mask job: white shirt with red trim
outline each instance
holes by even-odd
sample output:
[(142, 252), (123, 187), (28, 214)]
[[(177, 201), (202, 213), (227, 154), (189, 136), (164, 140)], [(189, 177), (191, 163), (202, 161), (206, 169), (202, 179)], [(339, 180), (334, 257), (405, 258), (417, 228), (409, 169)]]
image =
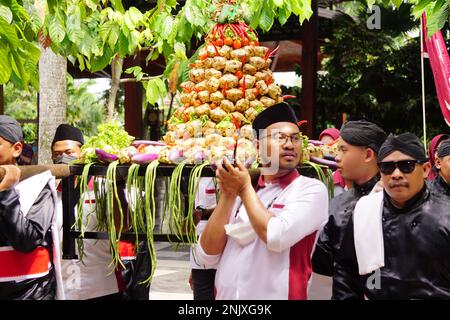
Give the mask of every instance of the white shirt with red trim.
[[(117, 280), (112, 264), (112, 257), (110, 251), (110, 245), (108, 240), (84, 239), (84, 252), (83, 261), (75, 260), (62, 260), (62, 274), (66, 299), (71, 300), (85, 300), (117, 293), (119, 292)], [(91, 211), (93, 211), (95, 204), (94, 192), (91, 190), (84, 195), (83, 199), (84, 205), (83, 204), (84, 218)], [(87, 226), (87, 231), (94, 231), (97, 223), (96, 213), (94, 211), (90, 216), (90, 220)], [(58, 216), (60, 220), (59, 224), (62, 236), (62, 209), (61, 192), (58, 192), (59, 204)], [(92, 200), (92, 207), (89, 201)], [(77, 206), (74, 210), (77, 211)], [(86, 219), (84, 222), (86, 226)]]
[[(267, 244), (258, 237), (243, 247), (229, 236), (223, 253), (219, 255), (207, 255), (199, 244), (196, 248), (196, 256), (204, 265), (213, 265), (218, 264), (215, 283), (217, 300), (226, 300), (259, 299), (263, 300), (282, 299), (306, 299), (308, 282), (312, 273), (311, 257), (317, 238), (318, 233), (328, 220), (328, 194), (325, 185), (318, 180), (302, 176), (295, 170), (275, 182), (267, 184), (261, 179), (258, 184), (257, 194), (262, 202), (274, 216), (269, 221), (267, 229)], [(239, 198), (235, 203), (229, 223), (250, 222), (244, 205), (240, 206), (241, 202)]]

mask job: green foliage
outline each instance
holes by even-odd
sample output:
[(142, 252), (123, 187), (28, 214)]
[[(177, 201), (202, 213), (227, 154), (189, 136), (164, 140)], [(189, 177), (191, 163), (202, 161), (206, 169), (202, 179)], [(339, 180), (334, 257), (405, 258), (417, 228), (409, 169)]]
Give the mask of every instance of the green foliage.
[(403, 4), (407, 4), (411, 5), (411, 13), (415, 19), (419, 19), (425, 11), (427, 18), (428, 36), (432, 36), (435, 32), (442, 29), (446, 23), (450, 21), (450, 0), (414, 0), (410, 1), (394, 0), (366, 0), (369, 6), (376, 3), (380, 4), (384, 6), (390, 5), (396, 8), (400, 8)]
[[(422, 136), (422, 107), (420, 59), (420, 45), (419, 38), (413, 39), (405, 35), (411, 25), (411, 17), (407, 14), (403, 16), (396, 16), (398, 21), (392, 20), (393, 24), (388, 24), (384, 16), (396, 13), (391, 9), (381, 9), (382, 25), (381, 30), (368, 30), (365, 25), (367, 17), (363, 7), (358, 16), (358, 22), (346, 15), (339, 16), (334, 22), (331, 37), (326, 42), (323, 48), (324, 59), (323, 68), (324, 73), (319, 76), (318, 99), (318, 119), (322, 130), (330, 124), (335, 125), (340, 123), (341, 114), (346, 111), (352, 119), (366, 117), (382, 124), (387, 132), (399, 132), (410, 131)], [(446, 130), (445, 122), (440, 111), (436, 96), (432, 74), (426, 59), (426, 96), (428, 136)], [(398, 9), (408, 13), (410, 8), (405, 8)], [(403, 30), (399, 26), (406, 26)]]
[[(93, 85), (95, 81), (91, 80), (85, 81), (79, 84), (75, 84), (72, 77), (68, 75), (67, 82), (67, 123), (78, 127), (86, 137), (97, 134), (97, 127), (103, 120), (105, 101), (105, 97), (89, 92), (89, 87)], [(4, 92), (5, 114), (17, 119), (37, 119), (37, 90), (30, 86), (28, 90), (24, 90), (13, 85), (13, 83), (9, 83), (4, 86)], [(25, 141), (30, 144), (37, 139), (37, 123), (26, 123), (21, 126), (24, 132)]]
[[(33, 87), (30, 87), (29, 90), (23, 90), (14, 86), (12, 83), (7, 83), (4, 87), (4, 102), (5, 114), (19, 120), (28, 119), (37, 119), (37, 93)], [(24, 135), (24, 139), (26, 143), (31, 143), (37, 139), (37, 123), (25, 123), (21, 125)]]
[(92, 80), (85, 81), (75, 86), (72, 76), (67, 76), (67, 122), (81, 130), (85, 136), (91, 136), (96, 134), (98, 125), (103, 122), (105, 107), (105, 100), (98, 96), (89, 92), (89, 87), (93, 85), (96, 81)]
[(39, 60), (40, 51), (37, 45), (33, 40), (36, 36), (39, 22), (28, 14), (21, 1), (13, 0), (0, 0), (0, 84), (4, 84), (10, 81), (27, 91), (29, 83), (36, 88), (38, 87), (38, 79), (37, 64)]

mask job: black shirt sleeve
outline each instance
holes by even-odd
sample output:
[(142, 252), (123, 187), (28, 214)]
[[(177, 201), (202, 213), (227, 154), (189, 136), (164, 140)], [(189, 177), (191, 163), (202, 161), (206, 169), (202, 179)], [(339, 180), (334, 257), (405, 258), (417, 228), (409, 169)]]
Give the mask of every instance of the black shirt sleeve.
[(356, 253), (354, 245), (353, 227), (353, 223), (351, 220), (345, 231), (341, 249), (337, 255), (335, 256), (333, 268), (333, 277), (332, 300), (360, 299), (364, 299), (364, 277), (359, 275)]
[(331, 215), (327, 223), (321, 232), (316, 245), (315, 248), (312, 259), (312, 263), (313, 271), (316, 273), (327, 276), (332, 276), (333, 272), (333, 261), (334, 259), (333, 254), (333, 250), (331, 242), (331, 235), (333, 227), (333, 218)]
[(15, 189), (10, 189), (0, 192), (0, 235), (18, 251), (29, 252), (33, 250), (38, 246), (43, 246), (48, 245), (45, 238), (50, 230), (55, 209), (50, 187), (46, 186), (41, 192), (25, 218), (20, 207), (19, 196)]

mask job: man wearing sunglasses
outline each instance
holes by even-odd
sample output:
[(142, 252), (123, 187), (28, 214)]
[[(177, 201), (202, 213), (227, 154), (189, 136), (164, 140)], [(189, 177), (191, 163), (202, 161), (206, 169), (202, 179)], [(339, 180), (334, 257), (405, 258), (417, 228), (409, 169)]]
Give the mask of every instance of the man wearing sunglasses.
[(435, 166), (439, 174), (437, 178), (433, 182), (433, 191), (439, 195), (443, 195), (449, 197), (450, 197), (450, 138), (443, 141), (439, 147), (437, 152), (437, 156), (435, 162)]
[(378, 156), (378, 163), (384, 188), (383, 192), (373, 193), (360, 199), (355, 208), (353, 220), (346, 231), (340, 253), (335, 262), (335, 274), (333, 286), (333, 299), (450, 299), (450, 282), (448, 276), (450, 272), (450, 215), (448, 209), (448, 201), (432, 194), (425, 183), (430, 167), (423, 145), (417, 137), (409, 132), (397, 136), (390, 135), (380, 149)]
[[(350, 121), (343, 125), (341, 129), (341, 136), (338, 143), (339, 153), (336, 159), (339, 166), (339, 170), (344, 178), (352, 182), (352, 188), (347, 192), (341, 194), (330, 201), (329, 218), (328, 222), (321, 233), (313, 255), (313, 269), (315, 273), (325, 276), (331, 277), (333, 274), (333, 268), (334, 258), (338, 251), (341, 245), (344, 232), (351, 218), (355, 206), (357, 202), (361, 197), (370, 193), (379, 179), (379, 175), (377, 163), (377, 154), (382, 144), (386, 138), (386, 133), (377, 125), (366, 120), (360, 120), (356, 121)], [(311, 292), (317, 291), (316, 284), (322, 283), (321, 288), (331, 287), (331, 281), (331, 280), (314, 275), (312, 281)], [(331, 288), (328, 293), (314, 298), (321, 299), (330, 298), (331, 294)]]
[(302, 139), (297, 124), (298, 120), (292, 108), (283, 102), (266, 109), (257, 116), (253, 123), (253, 128), (256, 132), (257, 143), (263, 167), (257, 185), (252, 187), (251, 178), (247, 169), (239, 162), (235, 168), (225, 159), (215, 172), (221, 192), (218, 204), (209, 219), (195, 249), (196, 259), (205, 266), (218, 264), (215, 281), (216, 299), (268, 299), (306, 299), (308, 281), (311, 274), (311, 256), (317, 233), (326, 222), (328, 207), (327, 189), (320, 181), (299, 175), (297, 168), (300, 159)]

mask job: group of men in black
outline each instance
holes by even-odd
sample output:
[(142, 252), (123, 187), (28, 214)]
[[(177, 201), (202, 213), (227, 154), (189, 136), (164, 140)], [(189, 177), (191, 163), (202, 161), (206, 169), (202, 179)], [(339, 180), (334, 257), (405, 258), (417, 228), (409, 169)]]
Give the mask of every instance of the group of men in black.
[(328, 222), (320, 234), (312, 259), (314, 273), (332, 277), (332, 299), (338, 300), (351, 299), (450, 299), (450, 139), (443, 140), (437, 148), (435, 166), (438, 174), (434, 180), (427, 180), (431, 167), (424, 146), (418, 137), (410, 133), (387, 136), (377, 124), (364, 120), (348, 122), (342, 126), (337, 160), (342, 177), (352, 182), (352, 189), (337, 196), (330, 201)]

